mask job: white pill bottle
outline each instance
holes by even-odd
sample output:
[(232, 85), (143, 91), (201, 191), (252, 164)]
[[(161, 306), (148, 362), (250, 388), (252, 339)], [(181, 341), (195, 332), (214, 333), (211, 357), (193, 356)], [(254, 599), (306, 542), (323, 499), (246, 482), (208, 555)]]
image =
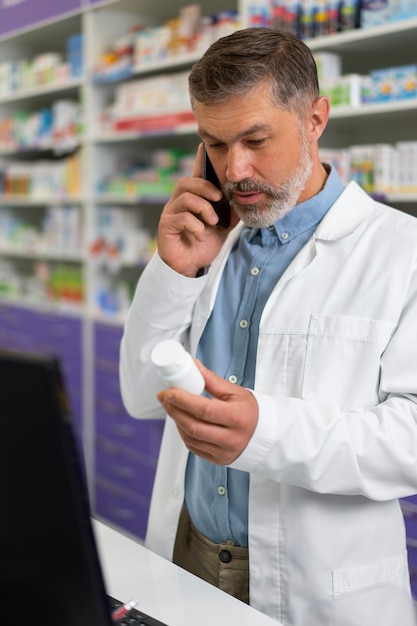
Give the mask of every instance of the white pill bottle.
[(195, 394), (199, 395), (203, 392), (205, 385), (204, 379), (195, 362), (191, 356), (178, 341), (170, 339), (162, 341), (155, 346), (151, 353), (151, 360), (166, 387), (178, 387)]

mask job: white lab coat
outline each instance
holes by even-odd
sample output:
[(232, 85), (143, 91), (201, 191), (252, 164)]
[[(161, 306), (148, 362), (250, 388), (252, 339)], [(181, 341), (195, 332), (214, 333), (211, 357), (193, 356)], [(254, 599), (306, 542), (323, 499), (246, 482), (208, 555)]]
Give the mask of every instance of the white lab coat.
[[(373, 201), (354, 183), (350, 183), (274, 288), (264, 310), (260, 326), (254, 394), (259, 404), (259, 422), (251, 441), (232, 467), (250, 472), (249, 521), (250, 579), (251, 605), (281, 622), (297, 626), (407, 626), (415, 623), (410, 596), (404, 526), (398, 498), (417, 492), (417, 219)], [(161, 338), (179, 337), (193, 354), (213, 305), (221, 274), (230, 249), (241, 231), (241, 224), (233, 230), (207, 276), (192, 280), (174, 273), (156, 254), (142, 276), (126, 324), (121, 350), (121, 384), (125, 407), (137, 418), (161, 418), (161, 408), (154, 396), (161, 385), (149, 361), (150, 350)], [(171, 420), (166, 420), (149, 521), (147, 546), (161, 555), (171, 559), (179, 512), (183, 501), (187, 452)]]

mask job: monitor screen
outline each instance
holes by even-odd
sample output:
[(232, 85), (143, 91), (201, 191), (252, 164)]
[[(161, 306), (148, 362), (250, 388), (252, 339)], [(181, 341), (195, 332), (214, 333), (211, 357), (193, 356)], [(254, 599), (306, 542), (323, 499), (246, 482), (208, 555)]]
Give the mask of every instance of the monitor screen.
[(108, 626), (111, 622), (90, 521), (88, 500), (83, 474), (74, 442), (69, 412), (59, 365), (53, 358), (0, 352), (0, 620), (0, 624), (44, 626)]

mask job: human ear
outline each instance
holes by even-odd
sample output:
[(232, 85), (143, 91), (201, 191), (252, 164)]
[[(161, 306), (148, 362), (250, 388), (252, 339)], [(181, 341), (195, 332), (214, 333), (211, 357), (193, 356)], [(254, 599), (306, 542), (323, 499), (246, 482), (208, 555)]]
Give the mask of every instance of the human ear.
[(328, 121), (330, 110), (330, 105), (328, 97), (324, 96), (321, 96), (314, 101), (309, 114), (309, 131), (311, 140), (318, 140), (321, 136), (325, 129)]

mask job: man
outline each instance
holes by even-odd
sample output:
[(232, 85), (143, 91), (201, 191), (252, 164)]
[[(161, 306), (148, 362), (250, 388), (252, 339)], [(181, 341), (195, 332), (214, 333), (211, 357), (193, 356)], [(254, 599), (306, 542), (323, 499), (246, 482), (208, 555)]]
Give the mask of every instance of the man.
[[(307, 46), (290, 34), (260, 28), (243, 30), (215, 42), (192, 70), (189, 79), (191, 101), (201, 137), (231, 207), (231, 228), (221, 229), (211, 203), (222, 194), (202, 178), (200, 145), (192, 176), (179, 182), (159, 221), (158, 250), (141, 277), (127, 322), (121, 348), (121, 386), (126, 409), (138, 419), (168, 415), (158, 466), (147, 534), (147, 546), (285, 624), (296, 626), (387, 626), (413, 624), (403, 519), (397, 499), (417, 491), (417, 352), (415, 348), (417, 321), (417, 220), (374, 201), (353, 182), (344, 188), (335, 171), (320, 162), (317, 145), (329, 117), (329, 101), (319, 95), (315, 63)], [(161, 339), (176, 338), (199, 359), (206, 386), (204, 395), (197, 396), (177, 388), (163, 390), (150, 361), (150, 352)]]

